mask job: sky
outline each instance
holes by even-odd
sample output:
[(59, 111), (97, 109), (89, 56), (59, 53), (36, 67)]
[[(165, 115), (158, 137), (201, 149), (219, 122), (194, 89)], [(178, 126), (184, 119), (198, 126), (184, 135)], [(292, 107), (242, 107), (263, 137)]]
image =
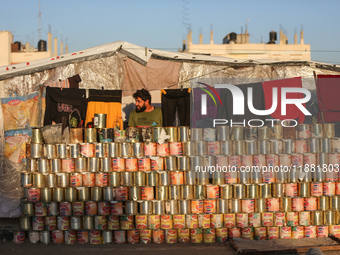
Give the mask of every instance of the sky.
[[(311, 45), (311, 57), (313, 61), (335, 64), (340, 64), (340, 23), (339, 18), (340, 0), (195, 0), (60, 0), (56, 1), (48, 0), (40, 0), (41, 12), (41, 39), (47, 40), (47, 33), (52, 32), (53, 37), (68, 44), (70, 53), (117, 41), (126, 41), (140, 46), (171, 51), (178, 51), (182, 46), (182, 42), (186, 37), (189, 27), (193, 33), (193, 42), (198, 43), (199, 34), (203, 33), (203, 43), (210, 43), (210, 29), (214, 30), (214, 43), (222, 43), (222, 39), (230, 32), (242, 33), (247, 25), (251, 43), (269, 42), (269, 32), (273, 30), (278, 33), (281, 28), (288, 37), (288, 43), (294, 43), (294, 33), (298, 33), (298, 43), (300, 39), (300, 30), (304, 29), (304, 42)], [(39, 0), (0, 0), (0, 31), (4, 30), (11, 31), (14, 37), (14, 41), (29, 42), (36, 47), (39, 40)]]

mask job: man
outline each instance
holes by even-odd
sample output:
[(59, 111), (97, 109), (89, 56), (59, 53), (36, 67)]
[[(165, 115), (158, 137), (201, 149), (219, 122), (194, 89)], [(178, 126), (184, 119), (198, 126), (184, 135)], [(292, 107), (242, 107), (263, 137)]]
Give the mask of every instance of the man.
[(135, 100), (136, 109), (131, 112), (129, 118), (128, 126), (131, 127), (161, 127), (163, 124), (162, 115), (162, 111), (160, 107), (156, 107), (151, 105), (151, 97), (150, 93), (146, 90), (144, 89), (140, 89), (142, 90), (137, 90), (133, 95), (133, 96)]

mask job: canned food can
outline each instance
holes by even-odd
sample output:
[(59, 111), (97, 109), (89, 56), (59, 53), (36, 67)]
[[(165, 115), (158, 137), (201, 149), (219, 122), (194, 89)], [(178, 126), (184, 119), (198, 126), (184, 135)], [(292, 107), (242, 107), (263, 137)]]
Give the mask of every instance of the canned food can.
[(127, 230), (135, 228), (134, 227), (134, 217), (133, 215), (129, 215), (127, 216), (120, 216), (120, 223), (121, 229)]
[(254, 238), (254, 229), (250, 227), (246, 227), (241, 229), (241, 233), (242, 239), (246, 239), (253, 240)]
[(311, 224), (310, 216), (310, 212), (308, 211), (302, 211), (300, 212), (299, 213), (299, 225), (302, 226), (307, 226)]
[(267, 227), (255, 227), (254, 230), (254, 240), (266, 240), (267, 238)]
[(292, 237), (291, 231), (291, 227), (289, 226), (282, 226), (284, 227), (280, 227), (280, 239), (291, 239)]
[(274, 239), (279, 239), (280, 235), (280, 227), (268, 227), (267, 230), (267, 236), (269, 240)]
[(304, 210), (307, 211), (316, 211), (317, 209), (317, 197), (305, 197), (304, 200)]
[(248, 226), (248, 214), (246, 213), (236, 213), (236, 227), (241, 228), (249, 227)]
[(161, 215), (161, 229), (172, 229), (173, 227), (173, 215)]
[(113, 242), (113, 232), (110, 230), (103, 230), (102, 233), (102, 242), (105, 244), (112, 244)]
[(89, 232), (87, 231), (77, 231), (77, 242), (81, 244), (89, 243)]
[(148, 215), (147, 222), (147, 227), (144, 227), (144, 224), (143, 227), (146, 228), (147, 228), (155, 230), (159, 229), (161, 226), (161, 222), (160, 215)]
[(123, 202), (113, 201), (111, 201), (110, 208), (111, 215), (122, 215), (123, 213)]
[(302, 226), (293, 226), (292, 228), (291, 226), (292, 239), (299, 239), (304, 238), (305, 234), (304, 233), (304, 227)]
[(131, 244), (135, 244), (140, 242), (140, 231), (137, 229), (130, 229), (132, 230), (128, 230), (126, 231), (127, 239), (127, 243)]
[(116, 230), (120, 229), (120, 223), (119, 216), (111, 215), (110, 214), (107, 218), (107, 229), (110, 230)]
[(210, 221), (211, 224), (210, 225), (211, 228), (216, 228), (214, 229), (220, 228), (224, 226), (224, 221), (223, 221), (224, 219), (223, 214), (211, 214)]
[(64, 242), (64, 231), (58, 230), (52, 230), (51, 233), (52, 233), (51, 237), (52, 235), (51, 242), (53, 244), (63, 244)]
[(98, 205), (96, 201), (85, 201), (85, 215), (96, 215), (98, 212)]
[(241, 208), (243, 209), (241, 209), (243, 213), (253, 213), (255, 210), (255, 199), (242, 199), (242, 203)]
[(304, 227), (305, 237), (308, 238), (316, 238), (317, 232), (316, 234), (316, 230), (317, 226), (313, 226), (309, 225), (311, 226), (306, 226)]
[(326, 237), (328, 237), (328, 226), (317, 226), (317, 238)]
[(199, 214), (198, 217), (198, 227), (203, 228), (209, 228), (211, 227), (211, 223), (210, 214)]
[(190, 229), (194, 229), (198, 228), (199, 224), (198, 219), (198, 215), (196, 214), (188, 214), (185, 216), (186, 226), (186, 227)]
[(275, 212), (274, 215), (274, 226), (279, 227), (281, 227), (285, 225), (286, 223), (286, 216), (285, 212)]
[(67, 216), (57, 216), (57, 229), (59, 230), (66, 231), (64, 230), (69, 230), (70, 228), (70, 218)]
[(241, 228), (229, 228), (228, 230), (228, 234), (230, 238), (241, 238), (242, 236), (241, 232)]
[(82, 218), (79, 216), (71, 216), (70, 219), (70, 228), (73, 230), (80, 230), (82, 227)]
[(216, 205), (217, 200), (215, 199), (206, 199), (204, 200), (203, 201), (203, 209), (204, 213), (210, 214), (212, 213), (216, 213), (217, 205)]
[(56, 230), (57, 228), (57, 221), (55, 216), (48, 216), (44, 218), (45, 222), (45, 230)]
[(161, 229), (153, 229), (152, 232), (152, 242), (155, 243), (160, 244), (165, 242), (165, 230)]
[(203, 233), (203, 238), (205, 243), (212, 243), (216, 242), (216, 230), (213, 228), (207, 228), (203, 230), (204, 234)]
[(126, 230), (115, 230), (114, 233), (114, 243), (120, 244), (125, 243), (127, 242), (126, 235)]
[(248, 223), (249, 227), (261, 227), (261, 213), (257, 213), (258, 212), (254, 213), (249, 213), (248, 216)]
[(173, 215), (173, 225), (175, 229), (181, 229), (185, 228), (185, 214), (180, 214), (178, 215)]
[(299, 213), (297, 212), (286, 212), (287, 227), (288, 226), (298, 226), (299, 224)]

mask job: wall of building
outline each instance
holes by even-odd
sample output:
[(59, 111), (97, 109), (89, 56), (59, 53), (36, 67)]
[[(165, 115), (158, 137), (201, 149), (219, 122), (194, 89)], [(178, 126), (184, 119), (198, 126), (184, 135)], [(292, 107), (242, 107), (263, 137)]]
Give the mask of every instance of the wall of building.
[(277, 43), (273, 44), (261, 43), (257, 44), (253, 43), (249, 43), (249, 34), (237, 35), (237, 39), (235, 43), (221, 44), (214, 44), (212, 37), (214, 33), (211, 33), (210, 44), (203, 44), (201, 34), (199, 37), (199, 44), (192, 43), (192, 32), (190, 31), (187, 38), (186, 49), (186, 53), (197, 54), (206, 54), (214, 56), (220, 56), (238, 59), (267, 59), (283, 61), (298, 60), (304, 60), (309, 61), (311, 60), (310, 45), (303, 42), (303, 33), (301, 33), (301, 42), (299, 45), (295, 39), (295, 44), (287, 44), (285, 35), (281, 32), (280, 35), (280, 39)]
[[(20, 51), (12, 52), (13, 36), (10, 31), (0, 31), (0, 66), (4, 66), (14, 64), (29, 62), (35, 60), (52, 57), (54, 56), (58, 56), (58, 42), (57, 38), (54, 38), (54, 45), (52, 45), (52, 34), (48, 33), (47, 47), (47, 51), (39, 51), (28, 43), (22, 44)], [(60, 54), (68, 53), (68, 45), (65, 46), (65, 52), (63, 49), (63, 45), (61, 41), (60, 48)]]

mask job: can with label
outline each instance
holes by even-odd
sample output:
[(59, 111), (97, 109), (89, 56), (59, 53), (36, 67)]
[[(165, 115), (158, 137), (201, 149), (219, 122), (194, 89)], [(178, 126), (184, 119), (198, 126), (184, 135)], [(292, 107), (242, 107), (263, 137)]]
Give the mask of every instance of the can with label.
[(203, 228), (210, 228), (211, 224), (210, 214), (199, 214), (198, 217), (198, 227)]
[(269, 240), (274, 239), (279, 239), (280, 235), (280, 227), (268, 227), (267, 230), (267, 236)]
[(186, 228), (182, 229), (178, 229), (178, 242), (181, 243), (189, 243), (190, 241), (190, 230)]
[(225, 227), (230, 228), (235, 228), (236, 226), (236, 214), (234, 213), (226, 213), (228, 214), (224, 214), (224, 221)]
[(77, 231), (77, 242), (81, 244), (89, 243), (89, 231)]
[(216, 204), (217, 200), (211, 199), (213, 200), (205, 199), (203, 202), (203, 209), (204, 213), (210, 214), (212, 213), (216, 213), (216, 206), (217, 208)]
[(318, 197), (323, 195), (323, 183), (321, 182), (312, 182), (311, 185), (311, 196)]
[(110, 230), (116, 230), (120, 229), (120, 223), (119, 216), (118, 216), (111, 215), (107, 216), (107, 229)]
[(266, 240), (267, 238), (267, 227), (254, 227), (254, 240)]
[(115, 230), (114, 233), (114, 243), (120, 244), (125, 243), (127, 242), (126, 235), (126, 230)]
[(305, 226), (304, 229), (305, 237), (308, 238), (316, 238), (317, 233), (316, 232), (317, 226), (309, 225), (310, 226)]
[(296, 197), (298, 193), (298, 187), (297, 183), (286, 183), (285, 186), (285, 193), (286, 197)]
[(274, 221), (274, 213), (270, 212), (265, 212), (261, 214), (261, 222), (262, 226), (270, 227), (274, 225), (273, 223)]
[(107, 228), (107, 220), (106, 216), (102, 215), (95, 215), (94, 218), (94, 229), (97, 230), (106, 230)]
[(242, 239), (246, 239), (253, 240), (254, 238), (254, 228), (249, 227), (245, 227), (241, 229), (241, 231)]
[(190, 239), (191, 243), (202, 243), (203, 239), (203, 233), (202, 229), (197, 228), (195, 229), (190, 229)]
[(220, 228), (224, 226), (224, 221), (223, 221), (224, 219), (223, 214), (211, 214), (210, 217), (210, 224), (211, 228)]
[(56, 216), (46, 216), (48, 217), (44, 217), (45, 223), (45, 230), (55, 230), (57, 229), (57, 225)]
[(117, 172), (121, 172), (125, 171), (125, 159), (120, 157), (115, 157), (111, 159), (111, 165), (112, 171)]
[(302, 226), (295, 226), (291, 227), (291, 229), (292, 239), (299, 239), (304, 238), (305, 234), (304, 233), (304, 227)]
[(257, 213), (257, 212), (255, 213), (249, 213), (248, 216), (248, 221), (249, 227), (260, 227), (261, 225), (261, 213)]
[(328, 226), (317, 226), (317, 238), (324, 237), (328, 237)]
[[(159, 229), (161, 226), (161, 224), (160, 215), (148, 215), (147, 224), (147, 228), (155, 230), (155, 229)], [(142, 225), (139, 225), (139, 227), (144, 227), (144, 226), (145, 221)], [(142, 216), (141, 214), (140, 216)]]
[(41, 231), (45, 229), (44, 218), (45, 217), (39, 216), (35, 216), (33, 217), (32, 218), (32, 229), (35, 231)]
[(266, 208), (268, 212), (276, 212), (280, 211), (280, 199), (278, 198), (267, 198), (266, 201)]
[(152, 230), (150, 229), (144, 229), (139, 231), (140, 235), (140, 242), (144, 244), (148, 244), (151, 243), (152, 239)]
[(213, 228), (205, 228), (207, 229), (203, 229), (203, 238), (205, 243), (212, 243), (216, 242), (216, 230)]
[(296, 212), (304, 211), (304, 201), (305, 201), (304, 197), (293, 197), (292, 200), (292, 209), (295, 213)]
[(67, 216), (57, 216), (57, 229), (59, 230), (66, 231), (64, 230), (69, 230), (70, 228), (70, 218)]
[(210, 199), (218, 199), (220, 195), (219, 193), (219, 189), (220, 189), (219, 185), (206, 185), (207, 198)]
[(180, 229), (185, 228), (185, 216), (184, 214), (182, 215), (173, 215), (173, 224), (175, 229)]
[(285, 212), (275, 212), (274, 215), (274, 226), (279, 227), (281, 227), (285, 225), (286, 223), (286, 217)]
[(161, 215), (161, 229), (172, 229), (173, 227), (173, 215)]
[(323, 196), (334, 196), (335, 194), (335, 182), (324, 182), (323, 185)]
[(190, 206), (192, 215), (193, 214), (199, 214), (203, 213), (204, 208), (203, 204), (203, 200), (195, 199), (194, 200), (190, 200)]
[(157, 143), (157, 156), (161, 157), (165, 157), (170, 155), (170, 150), (169, 143), (165, 143), (161, 144)]
[(215, 229), (216, 237), (216, 242), (221, 243), (223, 243), (227, 241), (228, 237), (228, 228), (224, 227), (220, 227), (222, 228), (217, 228)]
[(73, 230), (66, 230), (68, 231), (64, 231), (64, 234), (65, 244), (75, 244), (77, 240), (77, 232)]
[(189, 229), (194, 229), (198, 228), (198, 223), (199, 225), (198, 219), (198, 215), (196, 214), (187, 214), (186, 216), (185, 214), (186, 222), (186, 227)]
[(248, 226), (248, 214), (246, 213), (236, 213), (236, 227), (241, 228), (249, 227)]
[(145, 229), (148, 227), (148, 215), (136, 215), (135, 218), (136, 223), (136, 227), (138, 230)]
[(241, 204), (242, 212), (245, 213), (251, 213), (255, 212), (255, 199), (242, 199), (242, 206)]
[(280, 239), (291, 239), (292, 237), (291, 231), (291, 227), (289, 226), (282, 226), (284, 227), (280, 227)]
[(329, 235), (332, 236), (339, 238), (340, 234), (340, 225), (330, 225), (329, 228)]
[(156, 229), (152, 230), (152, 242), (155, 243), (160, 244), (165, 242), (165, 230), (161, 229)]
[(297, 212), (286, 212), (287, 226), (298, 226), (299, 224), (299, 213)]
[(51, 241), (52, 244), (63, 244), (64, 242), (64, 231), (58, 230), (52, 230), (51, 235), (52, 236)]
[(311, 224), (310, 212), (308, 211), (303, 211), (299, 212), (299, 225), (302, 226), (307, 226)]
[(177, 243), (178, 233), (177, 229), (166, 229), (165, 232), (165, 243), (171, 244), (176, 243)]

